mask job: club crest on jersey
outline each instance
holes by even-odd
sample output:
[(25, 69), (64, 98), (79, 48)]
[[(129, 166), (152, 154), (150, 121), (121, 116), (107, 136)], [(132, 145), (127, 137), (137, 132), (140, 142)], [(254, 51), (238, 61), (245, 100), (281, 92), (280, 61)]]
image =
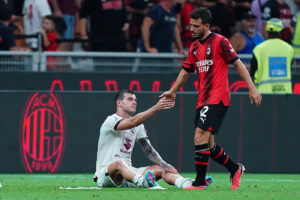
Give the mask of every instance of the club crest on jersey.
[(196, 63), (198, 70), (199, 73), (205, 72), (209, 71), (210, 66), (214, 65), (213, 64), (213, 60), (200, 60), (202, 61), (197, 61)]
[(65, 118), (63, 114), (62, 106), (58, 100), (58, 97), (52, 93), (35, 93), (29, 97), (24, 112), (22, 121), (21, 142), (20, 140), (22, 156), (21, 155), (26, 171), (31, 173), (38, 172), (48, 172), (52, 173), (58, 171), (62, 157), (65, 141)]
[(128, 138), (125, 138), (126, 142), (127, 143), (123, 144), (127, 151), (128, 150), (131, 148), (131, 144), (132, 140)]
[(211, 53), (211, 49), (210, 44), (206, 50), (206, 54), (209, 55)]
[(193, 52), (196, 57), (197, 55), (197, 50), (194, 50)]

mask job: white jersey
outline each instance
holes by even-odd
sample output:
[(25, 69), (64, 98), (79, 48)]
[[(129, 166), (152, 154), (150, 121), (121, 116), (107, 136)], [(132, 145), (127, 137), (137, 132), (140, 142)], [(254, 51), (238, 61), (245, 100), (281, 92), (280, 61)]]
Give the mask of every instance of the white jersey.
[[(50, 7), (47, 0), (25, 0), (24, 2), (23, 11), (23, 15), (24, 31), (26, 35), (29, 35), (38, 33), (42, 28), (42, 18), (48, 15), (51, 15), (52, 13), (50, 9)], [(29, 38), (31, 39), (26, 39), (26, 41), (30, 48), (36, 48), (38, 47), (37, 43), (37, 39), (33, 38)]]
[(109, 164), (113, 162), (118, 160), (122, 160), (130, 166), (132, 166), (131, 157), (135, 142), (136, 141), (141, 138), (147, 137), (147, 135), (143, 124), (140, 125), (131, 129), (118, 131), (113, 128), (119, 123), (123, 118), (117, 115), (118, 114), (114, 114), (107, 117), (107, 118), (102, 125), (100, 129), (100, 134), (99, 138), (98, 147), (96, 167), (96, 171), (95, 175), (99, 177), (100, 170), (104, 167), (108, 167)]

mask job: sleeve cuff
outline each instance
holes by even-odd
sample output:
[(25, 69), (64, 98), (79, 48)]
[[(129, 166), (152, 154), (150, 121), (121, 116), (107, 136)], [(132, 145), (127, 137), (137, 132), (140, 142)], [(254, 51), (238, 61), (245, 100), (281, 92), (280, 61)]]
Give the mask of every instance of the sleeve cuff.
[(194, 70), (187, 68), (183, 66), (182, 65), (182, 69), (183, 69), (188, 72), (193, 73), (194, 71)]
[(117, 129), (118, 124), (124, 119), (119, 120), (116, 124), (115, 123), (114, 130), (118, 130)]
[(233, 64), (233, 63), (240, 58), (236, 57), (230, 61), (229, 64)]

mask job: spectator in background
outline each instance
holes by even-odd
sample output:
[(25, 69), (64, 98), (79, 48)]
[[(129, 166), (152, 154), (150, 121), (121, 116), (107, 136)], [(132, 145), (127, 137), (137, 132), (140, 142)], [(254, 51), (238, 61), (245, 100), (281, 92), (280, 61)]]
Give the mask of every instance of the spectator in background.
[(266, 39), (268, 35), (265, 27), (268, 20), (272, 18), (278, 18), (282, 21), (284, 28), (279, 37), (281, 39), (289, 43), (291, 43), (292, 35), (292, 21), (293, 15), (292, 17), (291, 11), (288, 5), (282, 0), (268, 0), (263, 6), (262, 21), (263, 19), (263, 35)]
[[(62, 35), (63, 40), (64, 39), (74, 39), (75, 15), (77, 8), (77, 6), (81, 0), (50, 0), (51, 5), (53, 9), (53, 15), (56, 17), (63, 18), (65, 25), (65, 29)], [(71, 51), (73, 46), (72, 43), (61, 43), (59, 46), (59, 50), (64, 51)]]
[(259, 92), (264, 93), (292, 93), (291, 70), (291, 64), (293, 57), (294, 52), (292, 47), (286, 42), (278, 38), (281, 32), (284, 28), (282, 21), (277, 18), (273, 18), (268, 20), (266, 26), (266, 30), (268, 34), (268, 39), (262, 43), (256, 46), (253, 51), (253, 57), (251, 63), (250, 73), (254, 78)]
[(300, 55), (300, 0), (294, 0), (296, 5), (297, 5), (298, 11), (296, 14), (295, 18), (296, 24), (294, 31), (292, 42), (294, 49), (295, 55)]
[(192, 37), (192, 34), (190, 30), (190, 20), (189, 13), (193, 11), (195, 8), (202, 7), (204, 2), (204, 0), (187, 0), (180, 12), (181, 30), (181, 36), (183, 47), (188, 50), (191, 44), (194, 40)]
[(264, 41), (263, 37), (259, 35), (259, 34), (255, 32), (255, 22), (256, 18), (251, 11), (248, 11), (243, 14), (242, 18), (241, 31), (233, 35), (230, 40), (232, 46), (238, 54), (252, 54), (254, 47)]
[(141, 27), (145, 16), (149, 10), (153, 5), (152, 1), (150, 0), (128, 0), (126, 3), (126, 10), (129, 15), (129, 42), (128, 46), (129, 45), (127, 49), (130, 51), (134, 51), (136, 50), (138, 39), (139, 41), (142, 35), (141, 32)]
[[(24, 2), (23, 11), (23, 15), (24, 31), (26, 35), (33, 35), (38, 33), (42, 28), (42, 21), (45, 16), (50, 15), (52, 14), (47, 0), (25, 0)], [(35, 38), (26, 39), (29, 48), (36, 50), (38, 49), (38, 40)]]
[(264, 4), (265, 4), (267, 0), (254, 0), (253, 2), (252, 0), (251, 9), (252, 13), (256, 16), (256, 22), (255, 29), (258, 34), (263, 35), (262, 24), (262, 8)]
[(209, 8), (211, 12), (212, 16), (211, 30), (214, 32), (215, 32), (219, 33), (228, 38), (230, 38), (235, 31), (235, 21), (233, 11), (229, 6), (228, 4), (229, 0), (218, 0), (215, 6), (213, 6)]
[[(43, 18), (42, 24), (42, 28), (40, 31), (40, 32), (42, 35), (42, 43), (43, 51), (57, 51), (58, 47), (58, 44), (56, 40), (58, 39), (58, 36), (56, 30), (56, 22), (55, 17), (51, 16), (53, 15), (48, 15)], [(54, 71), (52, 70), (57, 70), (56, 63), (57, 59), (56, 57), (48, 56), (47, 59), (47, 64), (46, 66), (47, 70)]]
[(232, 0), (234, 1), (230, 1), (230, 5), (233, 7), (235, 19), (237, 21), (241, 21), (243, 16), (243, 13), (247, 12), (251, 10), (251, 4), (252, 0)]
[(15, 45), (15, 40), (12, 28), (10, 27), (9, 26), (10, 21), (12, 16), (12, 11), (9, 7), (5, 6), (1, 5), (3, 6), (0, 6), (0, 50), (2, 51), (15, 50), (16, 44)]
[[(92, 51), (126, 51), (126, 47), (125, 32), (128, 30), (129, 26), (126, 15), (125, 8), (125, 4), (124, 0), (85, 0), (82, 5), (80, 9), (81, 39), (90, 39), (90, 47)], [(88, 35), (87, 28), (87, 18), (90, 17), (90, 35)]]
[(43, 50), (46, 51), (57, 51), (58, 47), (58, 44), (56, 40), (58, 39), (58, 36), (56, 32), (56, 28), (55, 19), (53, 16), (49, 15), (43, 18), (42, 24), (42, 28), (40, 31), (40, 32), (42, 35), (42, 41)]
[(172, 43), (174, 39), (180, 53), (186, 54), (183, 48), (178, 27), (176, 25), (176, 14), (173, 8), (175, 4), (175, 0), (163, 0), (152, 8), (149, 11), (147, 15), (144, 19), (142, 27), (142, 33), (143, 43), (141, 47), (142, 51), (151, 53), (166, 52), (173, 52)]

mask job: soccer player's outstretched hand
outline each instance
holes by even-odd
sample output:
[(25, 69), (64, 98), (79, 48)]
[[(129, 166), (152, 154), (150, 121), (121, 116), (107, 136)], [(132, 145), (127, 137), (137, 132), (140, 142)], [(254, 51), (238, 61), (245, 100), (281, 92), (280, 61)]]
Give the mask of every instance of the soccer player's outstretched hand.
[(261, 104), (262, 98), (261, 94), (259, 93), (255, 86), (250, 89), (249, 90), (249, 96), (251, 104), (253, 104), (253, 102), (257, 105), (255, 106), (259, 106)]
[(179, 174), (177, 170), (171, 165), (165, 162), (162, 162), (164, 163), (160, 163), (162, 164), (160, 165), (162, 169), (162, 178), (164, 178), (167, 172), (168, 173)]
[(173, 93), (169, 91), (167, 91), (165, 92), (158, 97), (163, 98), (164, 97), (169, 100), (170, 99), (174, 101), (175, 101), (176, 95), (176, 93)]
[(160, 99), (156, 105), (155, 105), (157, 110), (164, 110), (169, 109), (173, 107), (174, 107), (174, 101), (166, 99), (167, 98), (164, 98)]

